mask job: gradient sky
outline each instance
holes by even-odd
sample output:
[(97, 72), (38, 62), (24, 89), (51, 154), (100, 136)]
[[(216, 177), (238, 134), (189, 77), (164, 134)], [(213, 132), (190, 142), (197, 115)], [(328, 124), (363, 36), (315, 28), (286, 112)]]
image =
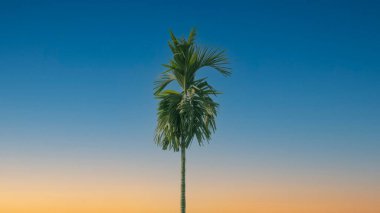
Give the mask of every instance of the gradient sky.
[(215, 87), (225, 93), (216, 99), (221, 104), (217, 131), (211, 143), (205, 147), (192, 146), (188, 155), (188, 211), (195, 213), (230, 213), (241, 212), (272, 213), (380, 213), (380, 71), (380, 3), (375, 1), (255, 1), (248, 2), (200, 1), (141, 2), (115, 1), (13, 1), (1, 0), (0, 5), (0, 212), (9, 213), (171, 213), (179, 212), (179, 154), (162, 151), (153, 144), (156, 103), (152, 96), (153, 83), (171, 56), (167, 44), (170, 28), (178, 35), (187, 35), (192, 26), (198, 29), (198, 42), (202, 45), (226, 49), (234, 74), (227, 79), (213, 72), (204, 72)]

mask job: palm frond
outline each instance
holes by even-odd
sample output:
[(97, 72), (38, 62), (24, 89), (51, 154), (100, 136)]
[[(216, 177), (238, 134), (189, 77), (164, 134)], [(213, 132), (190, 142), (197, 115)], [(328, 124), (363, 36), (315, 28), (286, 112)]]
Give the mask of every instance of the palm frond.
[(225, 76), (229, 76), (231, 73), (230, 68), (227, 67), (228, 63), (229, 63), (224, 51), (216, 50), (217, 49), (201, 48), (197, 48), (197, 54), (198, 56), (197, 61), (198, 69), (205, 67), (210, 67), (218, 71)]
[(187, 43), (189, 44), (193, 44), (196, 37), (196, 33), (197, 35), (196, 30), (197, 29), (193, 28), (190, 33), (188, 37)]
[(156, 81), (155, 82), (154, 95), (158, 95), (161, 91), (165, 89), (167, 85), (171, 83), (174, 80), (176, 80), (176, 78), (173, 74), (164, 72), (165, 73), (161, 74), (160, 79)]
[(180, 93), (166, 91), (166, 92), (162, 93), (157, 97), (160, 99), (157, 116), (158, 115), (155, 140), (157, 145), (161, 146), (164, 150), (169, 149), (169, 150), (173, 149), (175, 151), (179, 151), (181, 138), (181, 130), (180, 132), (181, 121), (178, 106), (182, 98)]
[[(155, 82), (154, 94), (159, 101), (157, 116), (157, 124), (155, 136), (155, 143), (164, 149), (179, 151), (182, 146), (189, 147), (193, 140), (196, 139), (199, 145), (202, 145), (210, 140), (212, 134), (216, 129), (216, 120), (218, 104), (210, 97), (221, 94), (207, 82), (207, 78), (196, 79), (196, 73), (204, 67), (211, 67), (225, 76), (231, 75), (231, 70), (227, 67), (228, 61), (224, 51), (200, 47), (195, 45), (196, 31), (192, 30), (187, 39), (182, 38), (178, 39), (171, 31), (170, 33), (171, 41), (169, 41), (169, 46), (172, 52), (173, 56), (169, 63), (162, 65), (168, 69), (162, 73), (159, 80)], [(174, 81), (181, 87), (181, 91), (169, 90), (165, 88)]]

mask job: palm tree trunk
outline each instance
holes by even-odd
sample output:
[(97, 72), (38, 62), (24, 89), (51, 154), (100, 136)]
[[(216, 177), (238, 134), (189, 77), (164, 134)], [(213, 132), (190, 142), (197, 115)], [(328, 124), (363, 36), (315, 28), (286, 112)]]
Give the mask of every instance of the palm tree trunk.
[(186, 213), (186, 179), (185, 175), (186, 167), (186, 147), (182, 146), (181, 149), (181, 213)]

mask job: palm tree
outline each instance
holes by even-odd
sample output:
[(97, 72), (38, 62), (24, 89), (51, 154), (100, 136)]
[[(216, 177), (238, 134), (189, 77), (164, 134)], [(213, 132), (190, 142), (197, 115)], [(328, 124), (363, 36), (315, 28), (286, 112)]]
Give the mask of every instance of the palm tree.
[[(155, 133), (155, 143), (160, 146), (163, 150), (172, 150), (176, 152), (181, 152), (181, 213), (186, 213), (185, 180), (186, 150), (195, 138), (200, 146), (204, 145), (204, 141), (209, 142), (212, 134), (216, 129), (215, 119), (217, 115), (217, 111), (218, 103), (213, 101), (212, 96), (219, 94), (206, 80), (206, 78), (196, 78), (197, 72), (206, 67), (212, 68), (226, 76), (230, 75), (230, 69), (226, 66), (228, 62), (226, 57), (223, 51), (199, 47), (194, 43), (196, 32), (194, 28), (189, 35), (188, 39), (182, 38), (177, 39), (174, 34), (170, 31), (171, 39), (169, 44), (173, 57), (168, 64), (162, 65), (168, 69), (161, 74), (159, 80), (155, 82), (154, 96), (159, 100), (158, 111), (157, 125)], [(179, 90), (168, 89), (167, 86), (173, 82), (177, 82)]]

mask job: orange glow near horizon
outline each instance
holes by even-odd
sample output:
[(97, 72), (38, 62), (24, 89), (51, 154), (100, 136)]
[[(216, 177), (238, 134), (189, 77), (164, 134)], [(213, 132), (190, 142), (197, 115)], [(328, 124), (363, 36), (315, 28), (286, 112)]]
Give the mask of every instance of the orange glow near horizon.
[[(22, 171), (18, 168), (7, 168), (7, 174), (0, 176), (0, 212), (9, 213), (124, 213), (128, 212), (135, 213), (177, 213), (179, 208), (179, 181), (174, 177), (167, 179), (163, 177), (153, 177), (149, 174), (140, 177), (116, 172), (112, 169), (100, 171), (72, 171), (56, 169), (48, 172), (36, 168), (26, 171)], [(190, 174), (188, 181), (188, 212), (209, 213), (222, 213), (249, 212), (272, 213), (371, 213), (380, 212), (380, 194), (379, 189), (366, 183), (359, 185), (333, 180), (319, 182), (302, 179), (294, 180), (285, 177), (281, 180), (261, 177), (255, 178), (230, 174), (223, 176), (195, 176)]]

